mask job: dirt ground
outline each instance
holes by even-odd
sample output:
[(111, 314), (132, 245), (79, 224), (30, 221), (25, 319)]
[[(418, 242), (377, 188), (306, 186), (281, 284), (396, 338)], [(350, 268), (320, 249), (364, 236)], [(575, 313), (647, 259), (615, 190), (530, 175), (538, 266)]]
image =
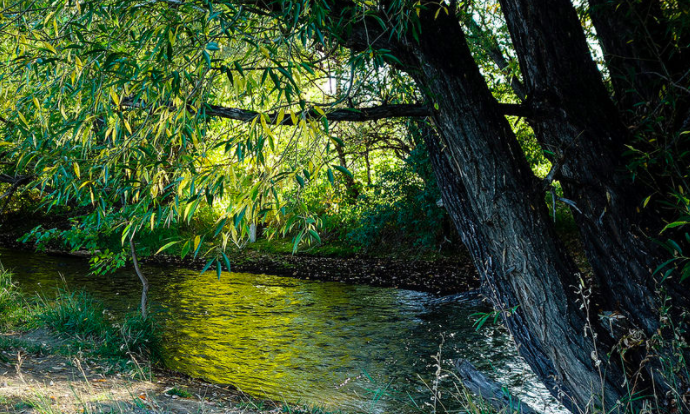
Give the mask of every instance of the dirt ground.
[(151, 371), (134, 363), (128, 373), (114, 372), (104, 362), (78, 356), (69, 356), (60, 351), (62, 342), (42, 329), (28, 334), (2, 334), (6, 338), (19, 344), (0, 353), (0, 413), (94, 413), (234, 413), (277, 413), (283, 409), (272, 403), (253, 399), (230, 387), (224, 387), (185, 377), (179, 374), (162, 370)]

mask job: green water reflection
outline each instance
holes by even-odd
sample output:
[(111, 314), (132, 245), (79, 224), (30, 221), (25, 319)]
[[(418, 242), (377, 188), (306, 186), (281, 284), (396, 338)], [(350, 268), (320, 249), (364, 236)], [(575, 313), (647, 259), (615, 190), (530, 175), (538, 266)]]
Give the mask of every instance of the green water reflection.
[[(195, 271), (147, 266), (145, 270), (151, 282), (151, 303), (163, 326), (166, 362), (171, 368), (217, 383), (233, 385), (251, 394), (292, 402), (302, 402), (346, 411), (373, 412), (417, 412), (414, 403), (423, 407), (432, 397), (422, 381), (430, 382), (434, 371), (432, 357), (444, 337), (443, 360), (464, 356), (485, 367), (535, 405), (543, 404), (543, 392), (525, 383), (525, 367), (516, 355), (507, 335), (498, 328), (485, 328), (479, 334), (473, 330), (469, 316), (474, 310), (452, 304), (436, 305), (432, 296), (419, 292), (326, 282), (309, 281), (266, 275), (223, 273), (220, 280), (210, 273), (202, 275)], [(116, 312), (137, 308), (139, 291), (138, 281), (130, 270), (106, 277), (89, 276), (87, 262), (78, 259), (0, 250), (0, 260), (13, 271), (25, 291), (50, 292), (65, 282), (72, 289), (83, 288), (102, 300)]]

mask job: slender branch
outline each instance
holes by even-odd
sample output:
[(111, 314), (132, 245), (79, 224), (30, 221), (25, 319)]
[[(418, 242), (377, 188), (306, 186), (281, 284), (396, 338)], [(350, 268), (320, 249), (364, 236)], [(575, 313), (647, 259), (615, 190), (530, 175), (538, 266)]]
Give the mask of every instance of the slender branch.
[(32, 176), (24, 175), (13, 176), (6, 174), (0, 174), (0, 183), (10, 184), (18, 187), (22, 185), (28, 184), (33, 178)]
[(13, 123), (5, 118), (1, 116), (0, 117), (0, 122), (2, 122), (6, 124), (11, 126), (12, 124), (13, 126)]
[(139, 267), (135, 244), (133, 240), (133, 234), (129, 239), (131, 254), (132, 259), (135, 271), (140, 280), (142, 284), (141, 306), (141, 310), (142, 318), (145, 319), (147, 318), (147, 297), (149, 288), (149, 284), (147, 279), (141, 271)]

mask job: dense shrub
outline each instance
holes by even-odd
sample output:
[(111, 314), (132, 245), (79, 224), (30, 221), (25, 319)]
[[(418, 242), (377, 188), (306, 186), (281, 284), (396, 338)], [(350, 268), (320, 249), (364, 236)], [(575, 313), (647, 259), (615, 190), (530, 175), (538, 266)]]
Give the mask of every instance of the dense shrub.
[(444, 208), (439, 205), (440, 193), (430, 167), (425, 148), (419, 145), (400, 167), (389, 168), (379, 172), (377, 179), (359, 198), (357, 204), (349, 214), (357, 216), (355, 220), (349, 219), (352, 224), (345, 235), (348, 242), (366, 249), (384, 249), (382, 250), (413, 248), (427, 250), (437, 250), (453, 238), (454, 231)]

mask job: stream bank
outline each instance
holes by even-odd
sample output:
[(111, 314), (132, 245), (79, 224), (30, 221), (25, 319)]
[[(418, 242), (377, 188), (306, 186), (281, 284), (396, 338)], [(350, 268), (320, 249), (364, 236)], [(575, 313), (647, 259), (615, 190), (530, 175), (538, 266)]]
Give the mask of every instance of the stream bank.
[[(390, 287), (420, 291), (442, 296), (466, 292), (479, 287), (479, 277), (469, 256), (463, 252), (452, 257), (416, 258), (408, 259), (397, 257), (371, 257), (364, 255), (326, 256), (301, 252), (294, 254), (261, 250), (250, 245), (241, 251), (235, 251), (229, 255), (233, 272), (280, 275), (307, 280), (332, 281), (353, 284), (363, 284), (379, 287)], [(140, 259), (145, 264), (164, 265), (199, 270), (203, 269), (206, 263), (205, 259), (194, 259), (189, 257), (182, 259), (177, 256), (161, 254)], [(34, 246), (16, 241), (21, 235), (15, 232), (3, 232), (0, 236), (0, 246), (12, 249), (34, 251)], [(71, 252), (53, 248), (46, 252), (53, 255), (66, 255), (89, 256), (88, 252)]]

